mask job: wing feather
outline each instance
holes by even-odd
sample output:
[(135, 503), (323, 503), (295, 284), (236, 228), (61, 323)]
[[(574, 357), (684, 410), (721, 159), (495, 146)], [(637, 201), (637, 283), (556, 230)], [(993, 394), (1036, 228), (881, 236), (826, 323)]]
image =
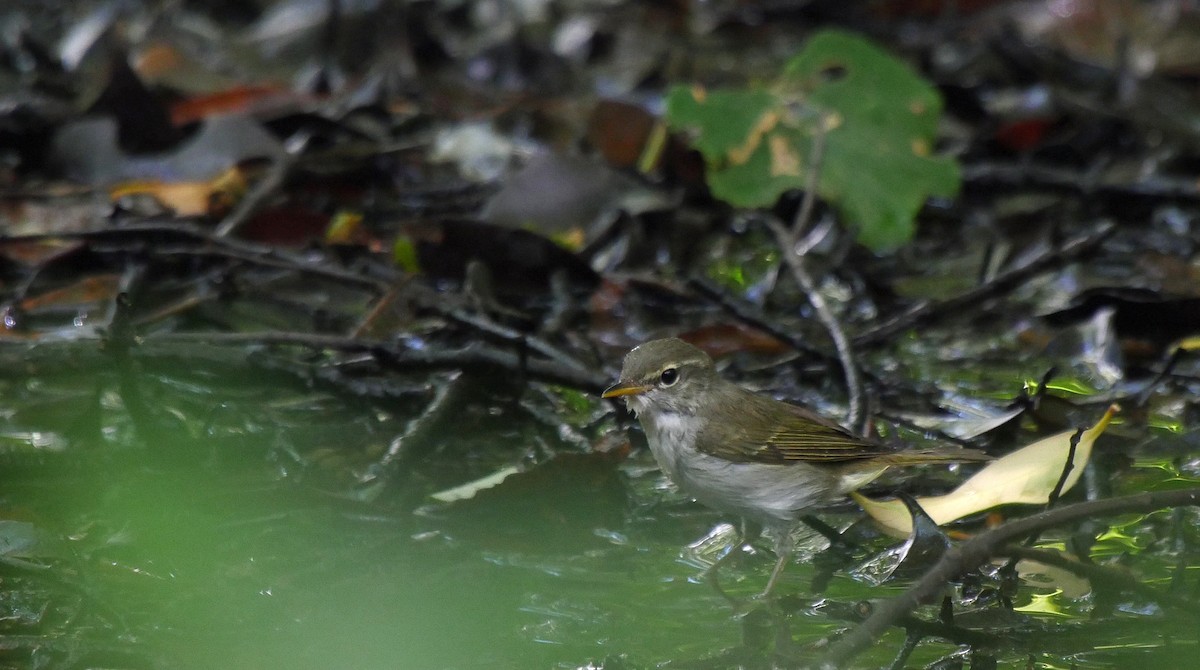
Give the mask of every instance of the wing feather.
[(832, 463), (863, 460), (894, 453), (892, 449), (878, 442), (854, 435), (837, 424), (798, 406), (784, 404), (746, 391), (735, 404), (739, 411), (749, 415), (735, 423), (711, 417), (705, 431), (707, 437), (699, 447), (708, 453), (731, 461), (782, 464), (801, 462), (817, 462)]

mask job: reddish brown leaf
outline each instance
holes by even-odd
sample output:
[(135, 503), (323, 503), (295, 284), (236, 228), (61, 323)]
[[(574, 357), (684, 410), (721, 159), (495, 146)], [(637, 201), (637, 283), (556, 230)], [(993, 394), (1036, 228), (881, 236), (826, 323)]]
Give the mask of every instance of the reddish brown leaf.
[(789, 350), (789, 345), (762, 331), (740, 323), (723, 323), (704, 327), (681, 334), (680, 338), (702, 349), (715, 358), (742, 351), (772, 354), (779, 354)]
[(265, 85), (247, 85), (192, 98), (174, 103), (170, 108), (171, 119), (177, 126), (201, 120), (213, 115), (237, 113), (252, 114), (266, 107), (276, 107), (282, 104), (296, 101), (296, 94), (275, 86)]
[(74, 305), (95, 303), (114, 298), (119, 290), (121, 276), (114, 274), (87, 277), (63, 288), (53, 290), (24, 299), (20, 305), (23, 310), (30, 311), (55, 306)]
[(609, 100), (601, 100), (595, 107), (589, 120), (587, 134), (588, 140), (604, 157), (609, 163), (617, 167), (630, 168), (636, 166), (645, 146), (646, 141), (655, 123), (655, 118), (641, 107), (627, 103)]

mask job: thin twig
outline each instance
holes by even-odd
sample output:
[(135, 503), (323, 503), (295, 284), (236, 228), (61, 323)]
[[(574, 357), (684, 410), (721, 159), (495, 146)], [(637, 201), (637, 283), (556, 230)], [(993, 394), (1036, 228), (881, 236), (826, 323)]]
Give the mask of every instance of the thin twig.
[(364, 275), (331, 267), (329, 263), (318, 264), (299, 259), (292, 255), (275, 250), (266, 253), (248, 252), (235, 249), (218, 249), (188, 246), (163, 246), (157, 248), (144, 250), (146, 254), (153, 257), (168, 258), (175, 256), (198, 258), (211, 258), (242, 262), (261, 267), (292, 271), (300, 274), (329, 280), (370, 290), (381, 294), (387, 291), (388, 286), (384, 281), (373, 279)]
[(443, 316), (458, 323), (472, 328), (483, 334), (514, 344), (527, 347), (566, 367), (579, 372), (586, 372), (589, 368), (570, 354), (560, 349), (537, 335), (525, 333), (498, 323), (482, 315), (473, 314), (461, 309), (444, 309), (434, 306), (435, 310)]
[[(1075, 467), (1074, 460), (1077, 450), (1079, 442), (1084, 432), (1084, 428), (1078, 428), (1071, 437), (1069, 441), (1069, 449), (1059, 477), (1047, 500), (1047, 509), (1055, 506), (1071, 473)], [(1110, 409), (1110, 413), (1116, 410)]]
[(1000, 553), (1003, 547), (1013, 541), (1044, 529), (1095, 517), (1137, 512), (1147, 512), (1169, 507), (1200, 505), (1200, 487), (1180, 490), (1152, 492), (1063, 506), (1005, 524), (949, 549), (944, 556), (902, 595), (882, 602), (867, 619), (831, 645), (817, 667), (823, 670), (839, 668), (864, 650), (891, 625), (895, 624), (917, 607), (941, 591), (949, 581)]
[(908, 659), (924, 637), (922, 634), (915, 632), (911, 630), (907, 630), (904, 644), (891, 664), (888, 666), (889, 670), (903, 670), (907, 665)]
[(440, 433), (444, 433), (445, 426), (452, 421), (452, 417), (461, 412), (472, 380), (468, 376), (460, 375), (441, 384), (435, 384), (432, 398), (421, 413), (407, 423), (402, 434), (393, 439), (385, 453), (376, 463), (377, 468), (376, 477), (388, 483), (397, 475), (396, 469), (402, 464), (423, 457), (431, 449)]
[(253, 188), (222, 221), (215, 230), (215, 237), (225, 237), (233, 235), (267, 204), (283, 187), (292, 171), (295, 161), (293, 154), (284, 150), (278, 154), (266, 173)]
[(1165, 381), (1173, 374), (1174, 370), (1187, 352), (1183, 347), (1176, 347), (1169, 357), (1163, 368), (1145, 388), (1137, 395), (1134, 403), (1134, 407), (1141, 408), (1145, 407), (1152, 396)]
[(413, 275), (405, 275), (401, 280), (389, 288), (383, 295), (379, 297), (371, 308), (350, 333), (351, 337), (361, 337), (370, 330), (387, 309), (393, 305), (399, 297), (403, 288), (411, 281)]
[[(836, 316), (816, 287), (815, 282), (805, 267), (802, 257), (795, 254), (789, 246), (783, 246), (783, 259), (791, 271), (794, 278), (806, 294), (810, 303), (834, 344), (847, 386), (848, 408), (845, 425), (856, 430), (860, 429), (863, 392), (862, 381), (854, 357), (850, 341)], [(769, 219), (768, 222), (781, 246), (789, 243), (792, 239), (791, 235), (777, 220)]]
[(809, 159), (804, 199), (789, 229), (773, 217), (767, 217), (767, 224), (771, 229), (781, 250), (782, 256), (794, 278), (801, 287), (833, 342), (842, 368), (847, 390), (848, 408), (845, 425), (859, 431), (863, 410), (863, 386), (849, 339), (833, 311), (818, 290), (816, 285), (796, 247), (798, 240), (808, 226), (815, 204), (824, 155), (827, 131), (823, 117), (818, 122)]
[(821, 118), (818, 122), (816, 132), (813, 137), (813, 144), (809, 161), (809, 168), (806, 181), (804, 198), (793, 220), (790, 233), (790, 244), (784, 251), (793, 250), (796, 243), (808, 227), (815, 205), (826, 144), (827, 132), (825, 119)]

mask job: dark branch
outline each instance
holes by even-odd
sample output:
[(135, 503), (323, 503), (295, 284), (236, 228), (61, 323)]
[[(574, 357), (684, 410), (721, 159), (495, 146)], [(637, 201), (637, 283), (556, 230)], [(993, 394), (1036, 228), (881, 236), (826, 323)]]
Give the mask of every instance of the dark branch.
[(153, 257), (184, 256), (215, 258), (292, 271), (384, 293), (400, 276), (399, 271), (390, 277), (374, 278), (309, 260), (299, 255), (268, 246), (233, 238), (219, 238), (198, 227), (188, 224), (167, 222), (163, 223), (132, 224), (119, 227), (77, 232), (15, 236), (0, 236), (0, 244), (44, 242), (58, 240), (77, 240), (88, 243), (96, 253), (114, 253), (106, 245), (117, 246), (117, 253), (139, 253)]
[(1009, 543), (1045, 529), (1094, 517), (1136, 512), (1147, 512), (1163, 508), (1200, 504), (1200, 487), (1185, 490), (1154, 492), (1075, 504), (1054, 509), (1008, 523), (949, 549), (942, 558), (902, 595), (881, 603), (865, 621), (832, 644), (818, 667), (825, 669), (839, 668), (866, 648), (890, 626), (896, 624), (920, 605), (940, 593), (946, 583), (997, 555)]
[(453, 370), (523, 374), (534, 380), (575, 388), (590, 393), (600, 393), (606, 386), (608, 380), (599, 374), (566, 366), (558, 362), (538, 358), (522, 357), (518, 352), (502, 350), (482, 343), (474, 343), (460, 349), (437, 349), (409, 350), (391, 342), (339, 336), (284, 332), (260, 332), (256, 333), (188, 333), (155, 335), (144, 338), (145, 345), (195, 343), (214, 345), (247, 345), (298, 346), (310, 349), (369, 354), (384, 368), (398, 371)]
[(1097, 182), (1093, 176), (1086, 172), (1042, 164), (1023, 162), (1019, 163), (979, 162), (963, 166), (962, 175), (964, 184), (988, 189), (992, 194), (1001, 188), (1019, 189), (1038, 188), (1087, 196), (1118, 199), (1126, 202), (1132, 197), (1189, 202), (1200, 202), (1200, 193), (1194, 180), (1185, 178), (1171, 178), (1158, 175), (1141, 177), (1136, 181), (1122, 183), (1110, 182)]

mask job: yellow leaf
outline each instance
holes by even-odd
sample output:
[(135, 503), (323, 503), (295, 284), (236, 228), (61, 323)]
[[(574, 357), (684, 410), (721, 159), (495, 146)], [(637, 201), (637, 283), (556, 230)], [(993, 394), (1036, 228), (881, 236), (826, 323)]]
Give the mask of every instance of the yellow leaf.
[(218, 214), (231, 208), (245, 193), (247, 187), (245, 177), (239, 168), (233, 167), (207, 181), (166, 182), (161, 180), (137, 180), (118, 183), (110, 188), (110, 196), (113, 201), (135, 195), (149, 195), (181, 216), (201, 216), (209, 214)]
[(1176, 342), (1175, 347), (1189, 351), (1194, 351), (1200, 348), (1200, 337), (1192, 336), (1180, 340)]
[(773, 112), (768, 111), (763, 113), (752, 128), (745, 142), (740, 146), (728, 150), (728, 157), (733, 165), (741, 165), (746, 163), (757, 148), (761, 145), (763, 136), (774, 128), (779, 121), (779, 117)]
[(456, 502), (473, 498), (478, 492), (497, 486), (510, 476), (519, 472), (518, 468), (514, 466), (507, 466), (491, 474), (476, 480), (456, 487), (431, 494), (431, 498), (440, 502), (447, 503)]
[[(916, 499), (922, 508), (939, 525), (1004, 504), (1046, 504), (1060, 478), (1070, 451), (1071, 439), (1077, 431), (1065, 431), (1036, 442), (993, 461), (949, 494)], [(852, 497), (885, 532), (900, 537), (907, 537), (912, 527), (911, 515), (899, 500), (873, 500), (852, 492)], [(1094, 442), (1104, 431), (1119, 408), (1113, 404), (1095, 425), (1082, 433), (1077, 444), (1071, 469), (1060, 491), (1065, 494), (1077, 483), (1090, 456)]]
[(768, 144), (770, 152), (770, 176), (801, 176), (801, 162), (799, 156), (790, 145), (788, 139), (780, 135), (773, 135), (770, 139)]
[(1036, 614), (1060, 617), (1068, 617), (1070, 615), (1063, 611), (1057, 602), (1058, 597), (1063, 593), (1060, 589), (1048, 594), (1032, 594), (1030, 603), (1026, 605), (1018, 607), (1013, 607), (1013, 610), (1023, 612), (1029, 614)]
[(396, 239), (393, 246), (393, 262), (402, 269), (409, 273), (416, 274), (420, 273), (420, 268), (417, 250), (413, 241), (406, 237), (401, 236)]
[(325, 232), (325, 242), (331, 244), (347, 244), (352, 242), (364, 218), (361, 212), (341, 210), (333, 216)]
[(586, 243), (586, 232), (581, 228), (577, 227), (573, 227), (567, 230), (555, 233), (551, 236), (551, 240), (560, 246), (571, 251), (578, 251), (582, 249)]

